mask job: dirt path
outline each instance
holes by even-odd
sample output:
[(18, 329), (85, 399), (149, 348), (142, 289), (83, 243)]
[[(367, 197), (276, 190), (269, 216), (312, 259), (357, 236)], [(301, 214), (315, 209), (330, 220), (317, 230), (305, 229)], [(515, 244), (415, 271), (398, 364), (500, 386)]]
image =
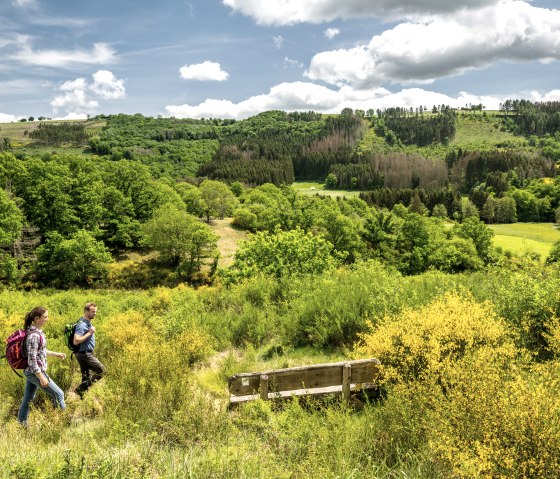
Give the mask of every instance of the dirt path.
[(248, 235), (246, 231), (238, 230), (231, 226), (232, 218), (226, 218), (221, 220), (217, 219), (212, 221), (210, 225), (212, 229), (219, 237), (217, 244), (220, 255), (220, 259), (219, 264), (222, 266), (229, 266), (233, 261), (233, 257), (239, 245), (240, 241), (247, 239)]

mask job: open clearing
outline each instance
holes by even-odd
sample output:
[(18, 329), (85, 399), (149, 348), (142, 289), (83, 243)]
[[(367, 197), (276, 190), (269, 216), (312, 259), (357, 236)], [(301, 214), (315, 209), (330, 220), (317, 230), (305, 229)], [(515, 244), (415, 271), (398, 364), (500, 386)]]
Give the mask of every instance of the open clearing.
[(351, 191), (347, 190), (330, 190), (324, 189), (324, 184), (317, 182), (302, 182), (298, 181), (293, 183), (292, 186), (297, 192), (302, 194), (313, 195), (318, 194), (323, 196), (342, 197), (356, 197), (360, 195), (360, 191), (354, 190)]
[(494, 245), (516, 254), (522, 254), (528, 252), (535, 252), (539, 254), (544, 261), (554, 243), (560, 239), (560, 230), (552, 223), (514, 223), (512, 224), (507, 224), (487, 225), (495, 232)]
[(234, 255), (239, 245), (240, 241), (248, 239), (248, 232), (236, 229), (231, 224), (232, 218), (212, 220), (211, 225), (212, 230), (219, 236), (217, 246), (220, 253), (220, 258), (219, 262), (220, 266), (229, 266), (233, 261)]

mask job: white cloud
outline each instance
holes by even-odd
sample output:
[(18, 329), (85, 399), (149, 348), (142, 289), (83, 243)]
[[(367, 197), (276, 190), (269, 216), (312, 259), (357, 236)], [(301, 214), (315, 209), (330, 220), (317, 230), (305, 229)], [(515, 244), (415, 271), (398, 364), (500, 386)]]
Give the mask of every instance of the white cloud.
[(92, 74), (93, 81), (89, 82), (84, 78), (79, 78), (62, 83), (57, 89), (64, 93), (57, 96), (49, 103), (57, 115), (60, 110), (65, 111), (67, 115), (85, 115), (93, 112), (99, 108), (99, 102), (95, 97), (103, 99), (123, 99), (126, 95), (124, 81), (116, 78), (112, 72), (105, 70), (99, 70)]
[(344, 0), (267, 0), (266, 2), (257, 0), (223, 0), (223, 4), (242, 14), (252, 17), (258, 24), (269, 25), (289, 25), (299, 23), (322, 23), (331, 21), (338, 18), (362, 18), (368, 16), (390, 18), (409, 18), (413, 15), (447, 13), (495, 4), (500, 0), (463, 0), (459, 2), (447, 0)]
[(50, 104), (56, 114), (61, 110), (70, 111), (77, 111), (81, 113), (86, 112), (93, 112), (99, 105), (98, 101), (88, 99), (85, 91), (77, 89), (72, 91), (68, 91), (63, 95), (56, 96), (50, 103)]
[(35, 0), (12, 0), (12, 4), (15, 6), (20, 8), (35, 7), (37, 6), (37, 1)]
[(284, 40), (282, 36), (280, 35), (276, 36), (274, 36), (273, 39), (274, 44), (277, 49), (281, 49), (282, 48), (284, 44)]
[(484, 8), (477, 11), (462, 11), (450, 16), (435, 17), (422, 22), (411, 22), (403, 23), (372, 38), (369, 44), (347, 49), (328, 51), (317, 54), (312, 60), (306, 75), (310, 80), (321, 80), (335, 85), (350, 84), (356, 87), (367, 87), (388, 82), (401, 83), (429, 83), (438, 78), (461, 74), (471, 69), (486, 67), (500, 60), (519, 62), (537, 60), (544, 62), (560, 59), (560, 10), (551, 10), (533, 7), (525, 2), (505, 0), (495, 7)]
[(18, 41), (21, 45), (21, 49), (17, 54), (10, 56), (13, 60), (32, 65), (51, 67), (59, 67), (63, 68), (72, 66), (76, 64), (90, 64), (88, 65), (113, 63), (115, 60), (115, 52), (106, 43), (95, 43), (91, 51), (83, 50), (66, 51), (62, 50), (33, 50), (30, 43), (30, 38), (21, 36)]
[[(338, 113), (344, 108), (360, 109), (365, 110), (372, 109), (376, 110), (391, 107), (411, 107), (439, 105), (443, 104), (458, 108), (470, 103), (475, 104), (481, 103), (488, 109), (498, 109), (500, 103), (506, 99), (492, 96), (480, 96), (462, 92), (454, 97), (418, 88), (411, 88), (392, 93), (385, 88), (355, 89), (347, 84), (335, 90), (311, 83), (299, 82), (276, 84), (268, 93), (251, 97), (238, 103), (234, 103), (228, 100), (208, 99), (198, 105), (169, 105), (164, 108), (168, 115), (180, 118), (227, 118), (242, 119), (268, 110), (277, 109), (287, 111), (314, 111), (324, 113)], [(543, 97), (549, 94), (543, 93)]]
[(66, 116), (53, 118), (53, 120), (82, 120), (87, 119), (88, 115), (86, 113), (70, 112), (65, 115)]
[(180, 72), (181, 78), (189, 80), (210, 81), (224, 81), (228, 79), (229, 75), (226, 71), (222, 70), (219, 63), (208, 61), (204, 61), (203, 63), (187, 65), (180, 68)]
[(329, 28), (324, 31), (324, 36), (329, 39), (333, 39), (336, 36), (340, 34), (340, 30), (337, 28)]
[(105, 70), (99, 70), (92, 75), (94, 81), (90, 88), (91, 90), (102, 98), (107, 99), (120, 99), (125, 97), (125, 91), (124, 80), (117, 79), (112, 72)]
[(18, 117), (17, 117), (13, 115), (9, 114), (0, 113), (0, 123), (5, 123), (18, 121)]
[(285, 67), (288, 68), (300, 68), (300, 69), (304, 67), (303, 63), (298, 60), (288, 58), (290, 57), (285, 57), (283, 61)]
[(532, 101), (537, 102), (545, 102), (560, 101), (560, 89), (556, 89), (548, 92), (543, 93), (536, 91), (532, 91), (529, 96)]
[(87, 83), (85, 78), (77, 78), (77, 79), (64, 82), (59, 88), (61, 91), (65, 91), (84, 90), (87, 88)]

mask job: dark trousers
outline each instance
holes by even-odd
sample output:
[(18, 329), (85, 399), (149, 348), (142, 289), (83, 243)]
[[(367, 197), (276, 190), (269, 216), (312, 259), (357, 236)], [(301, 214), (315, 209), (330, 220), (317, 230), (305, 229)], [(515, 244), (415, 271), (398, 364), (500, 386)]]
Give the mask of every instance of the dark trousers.
[(80, 366), (82, 377), (82, 381), (76, 389), (76, 392), (81, 395), (94, 383), (103, 377), (106, 372), (106, 368), (93, 354), (93, 352), (78, 352), (74, 354)]

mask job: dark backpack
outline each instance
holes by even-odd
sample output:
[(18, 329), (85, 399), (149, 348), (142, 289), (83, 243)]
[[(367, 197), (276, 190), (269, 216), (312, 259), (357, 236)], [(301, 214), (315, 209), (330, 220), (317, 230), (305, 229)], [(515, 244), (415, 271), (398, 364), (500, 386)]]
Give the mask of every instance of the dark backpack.
[(22, 376), (14, 370), (19, 369), (24, 369), (28, 367), (26, 341), (26, 339), (29, 334), (39, 334), (40, 340), (40, 345), (42, 345), (43, 338), (38, 332), (36, 333), (32, 331), (24, 330), (17, 330), (9, 336), (6, 341), (6, 352), (5, 356), (9, 364), (17, 375)]
[(79, 349), (79, 345), (75, 345), (73, 341), (74, 341), (75, 332), (77, 324), (78, 323), (67, 323), (65, 326), (64, 332), (64, 336), (66, 343), (67, 347), (73, 352), (77, 352)]

